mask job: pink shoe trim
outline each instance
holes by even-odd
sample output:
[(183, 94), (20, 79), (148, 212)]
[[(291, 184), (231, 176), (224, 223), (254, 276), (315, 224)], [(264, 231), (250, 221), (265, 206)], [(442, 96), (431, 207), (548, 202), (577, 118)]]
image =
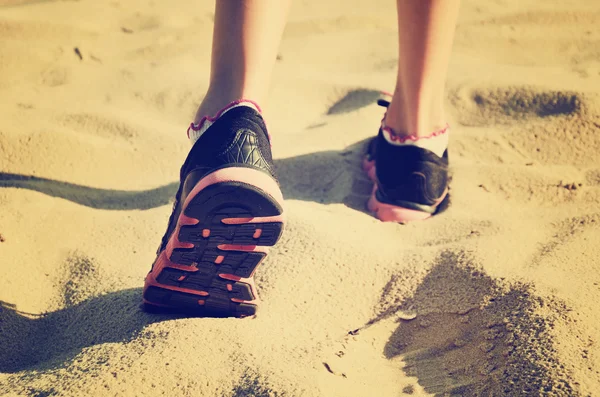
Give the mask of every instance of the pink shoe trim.
[[(182, 207), (183, 208), (172, 236), (167, 245), (165, 251), (170, 259), (174, 248), (184, 248), (186, 243), (182, 243), (175, 237), (179, 235), (181, 227), (199, 222), (192, 218), (187, 217), (184, 212), (192, 199), (202, 190), (216, 183), (236, 181), (249, 184), (262, 190), (276, 200), (280, 206), (283, 206), (283, 197), (280, 189), (277, 183), (273, 178), (261, 171), (243, 167), (232, 167), (217, 170), (211, 173), (202, 178), (196, 185), (187, 197)], [(284, 214), (268, 218), (269, 222), (284, 222)], [(255, 223), (251, 217), (248, 223)]]
[[(367, 204), (369, 211), (375, 214), (378, 219), (384, 222), (394, 222), (403, 223), (424, 220), (430, 218), (433, 214), (425, 212), (379, 202), (377, 199), (375, 194), (377, 190), (376, 184)], [(435, 205), (439, 205), (447, 195), (448, 191), (447, 189)]]
[[(241, 224), (264, 223), (275, 222), (282, 222), (282, 218), (281, 214), (276, 216), (263, 217), (243, 218), (225, 218), (221, 220), (222, 223), (227, 224), (234, 224), (232, 225)], [(258, 235), (253, 238), (261, 237)], [(260, 228), (256, 230), (261, 230)]]
[[(420, 137), (414, 134), (404, 136), (397, 133), (392, 128), (385, 125), (385, 120), (387, 113), (387, 109), (381, 121), (381, 125), (382, 131), (387, 132), (390, 139), (395, 142), (403, 143), (409, 140), (413, 141), (417, 141), (421, 139), (429, 139), (443, 134), (447, 132), (450, 127), (448, 123), (443, 127), (439, 130), (433, 132), (429, 135)], [(389, 92), (385, 91), (381, 91), (382, 94), (391, 97), (393, 100), (393, 94)]]
[[(202, 178), (191, 191), (182, 206), (182, 212), (179, 217), (175, 228), (167, 244), (166, 249), (159, 254), (151, 270), (146, 277), (144, 291), (151, 287), (155, 287), (176, 292), (186, 293), (198, 296), (198, 305), (204, 305), (204, 296), (209, 296), (209, 292), (158, 283), (157, 278), (165, 268), (177, 269), (191, 274), (199, 271), (198, 266), (195, 262), (188, 266), (174, 263), (170, 258), (175, 248), (192, 248), (194, 243), (179, 242), (179, 235), (182, 226), (199, 224), (199, 220), (186, 216), (184, 212), (193, 198), (197, 196), (202, 190), (216, 183), (235, 181), (245, 183), (261, 189), (264, 193), (269, 195), (281, 205), (284, 201), (277, 182), (271, 177), (261, 171), (240, 167), (232, 167), (215, 171)], [(234, 302), (258, 305), (260, 302), (253, 279), (254, 273), (264, 259), (264, 255), (255, 266), (249, 278), (244, 278), (225, 273), (218, 274), (221, 279), (245, 283), (249, 285), (254, 299), (246, 301), (233, 298), (229, 299)], [(226, 259), (228, 251), (254, 252), (267, 254), (269, 250), (267, 246), (251, 245), (218, 244), (217, 249), (223, 253), (217, 256), (214, 262), (219, 265)], [(284, 222), (284, 214), (275, 216), (248, 218), (225, 218), (222, 222), (226, 224), (236, 224), (274, 222)], [(156, 306), (171, 307), (173, 305), (163, 305), (143, 299), (145, 303)], [(203, 229), (201, 233), (204, 238), (210, 237), (210, 229)], [(179, 278), (179, 282), (185, 279), (185, 275)]]
[(185, 209), (189, 203), (200, 191), (209, 186), (217, 183), (226, 182), (240, 182), (249, 184), (264, 191), (276, 200), (283, 207), (283, 197), (280, 189), (277, 183), (272, 177), (261, 171), (244, 167), (229, 167), (217, 170), (203, 177), (196, 185), (185, 200), (183, 207)]
[(388, 134), (390, 141), (396, 142), (403, 143), (410, 140), (414, 142), (423, 139), (430, 139), (444, 134), (448, 132), (450, 127), (448, 123), (442, 128), (434, 132), (429, 135), (420, 137), (415, 135), (400, 136), (391, 128), (385, 125), (385, 115), (381, 122), (381, 127), (383, 132)]
[(427, 219), (432, 215), (429, 213), (408, 209), (401, 207), (382, 203), (378, 201), (374, 193), (373, 193), (369, 199), (368, 204), (368, 209), (380, 220), (384, 222), (396, 222), (401, 223)]
[(251, 252), (255, 252), (268, 253), (269, 251), (268, 247), (263, 246), (247, 245), (239, 245), (225, 244), (221, 244), (216, 247), (222, 251), (232, 251)]
[(362, 165), (363, 170), (372, 181), (374, 182), (376, 181), (375, 166), (375, 161), (373, 160), (369, 160), (367, 156), (365, 156), (363, 160)]
[(203, 124), (207, 121), (214, 122), (226, 111), (232, 107), (238, 105), (242, 103), (249, 103), (256, 107), (259, 113), (262, 113), (261, 107), (255, 102), (251, 100), (247, 99), (240, 99), (232, 102), (227, 105), (216, 113), (216, 115), (212, 117), (208, 116), (203, 116), (199, 123), (196, 125), (192, 122), (188, 128), (187, 135), (189, 139), (189, 133), (190, 129), (196, 131), (202, 130)]
[[(164, 268), (172, 268), (192, 273), (198, 271), (198, 268), (191, 266), (180, 265), (173, 262), (168, 258), (166, 250), (159, 255), (159, 256), (153, 266), (152, 270), (146, 277), (144, 291), (149, 287), (153, 286), (174, 291), (188, 293), (200, 296), (207, 296), (208, 294), (206, 291), (196, 290), (161, 284), (155, 278), (161, 273)], [(155, 304), (151, 302), (146, 302), (150, 304)]]
[(256, 287), (253, 276), (249, 278), (245, 278), (225, 273), (219, 273), (218, 276), (222, 279), (230, 281), (238, 282), (246, 284), (250, 287), (251, 292), (254, 299), (252, 300), (243, 300), (235, 298), (229, 299), (234, 302), (241, 303), (246, 303), (255, 305), (259, 305), (261, 301), (256, 291)]
[(236, 298), (231, 298), (230, 300), (233, 302), (240, 303), (256, 305), (260, 304), (260, 300), (258, 298), (250, 301), (240, 299)]
[(218, 276), (223, 279), (238, 282), (247, 283), (245, 284), (250, 284), (254, 282), (252, 277), (248, 278), (246, 278), (226, 273), (219, 273)]

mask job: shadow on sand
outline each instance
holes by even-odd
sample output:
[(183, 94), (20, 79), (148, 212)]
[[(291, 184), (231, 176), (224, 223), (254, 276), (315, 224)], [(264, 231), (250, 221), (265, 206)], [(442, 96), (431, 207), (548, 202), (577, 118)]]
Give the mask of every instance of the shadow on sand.
[(11, 373), (34, 367), (39, 369), (53, 368), (62, 364), (66, 358), (76, 356), (83, 348), (104, 343), (129, 341), (134, 337), (146, 326), (156, 322), (170, 320), (181, 317), (181, 315), (144, 312), (141, 305), (141, 288), (134, 288), (110, 293), (86, 300), (76, 305), (42, 315), (33, 315), (16, 310), (13, 305), (0, 301), (0, 372)]
[[(413, 296), (400, 303), (394, 301), (395, 292), (405, 278), (395, 275), (388, 283), (380, 300), (381, 313), (371, 324), (394, 315), (398, 311), (411, 307), (419, 313), (414, 320), (399, 320), (399, 325), (390, 337), (384, 349), (384, 354), (388, 359), (401, 358), (405, 365), (404, 370), (407, 375), (415, 377), (426, 392), (439, 396), (539, 395), (552, 391), (557, 395), (573, 395), (574, 391), (562, 369), (549, 331), (553, 324), (553, 319), (539, 314), (539, 309), (547, 303), (532, 293), (530, 286), (518, 283), (507, 286), (491, 278), (475, 267), (466, 254), (447, 251), (442, 253), (435, 264), (418, 286)], [(559, 313), (565, 308), (557, 307), (555, 312)]]
[[(372, 189), (372, 183), (362, 171), (361, 164), (368, 139), (359, 142), (339, 151), (325, 151), (276, 160), (275, 166), (284, 197), (290, 199), (328, 204), (341, 203), (352, 209), (365, 212), (365, 206)], [(168, 204), (176, 193), (178, 182), (143, 191), (131, 191), (100, 189), (39, 177), (5, 173), (0, 173), (0, 187), (7, 187), (34, 190), (50, 196), (61, 198), (82, 205), (97, 209), (116, 210), (145, 210)], [(442, 212), (449, 206), (449, 200), (445, 200)]]
[[(122, 342), (130, 340), (148, 325), (154, 323), (184, 316), (184, 314), (162, 313), (149, 313), (141, 307), (141, 288), (113, 292), (83, 300), (65, 295), (64, 309), (42, 315), (32, 315), (16, 310), (15, 306), (5, 302), (0, 302), (0, 353), (0, 372), (12, 373), (31, 368), (41, 369), (59, 366), (86, 347), (109, 342)], [(359, 167), (366, 141), (362, 141), (342, 151), (326, 151), (275, 161), (285, 198), (326, 203), (343, 203), (352, 208), (362, 211), (372, 187), (371, 183)], [(22, 188), (37, 191), (47, 195), (64, 199), (93, 208), (115, 210), (148, 209), (168, 204), (177, 189), (177, 182), (146, 191), (126, 191), (99, 189), (43, 178), (5, 173), (0, 173), (0, 187)], [(87, 278), (93, 278), (94, 273), (87, 262), (79, 260), (72, 263)], [(88, 270), (84, 273), (81, 266)]]
[[(279, 176), (284, 197), (294, 199), (327, 203), (347, 203), (351, 208), (364, 210), (364, 199), (359, 206), (352, 197), (347, 197), (348, 187), (354, 187), (358, 194), (367, 196), (370, 192), (370, 183), (359, 183), (356, 187), (351, 181), (363, 179), (360, 169), (361, 159), (365, 149), (366, 140), (349, 147), (342, 151), (326, 151), (274, 161)], [(78, 204), (97, 209), (118, 210), (145, 210), (168, 204), (176, 192), (179, 182), (173, 182), (153, 189), (141, 191), (129, 191), (93, 188), (66, 182), (32, 176), (8, 173), (0, 173), (0, 186), (33, 190), (47, 195), (68, 200)], [(362, 88), (352, 89), (328, 108), (326, 115), (336, 115), (348, 113), (373, 104), (381, 95), (380, 91)], [(14, 0), (6, 3), (18, 5), (36, 2), (44, 0)], [(341, 186), (342, 182), (349, 186)]]
[[(274, 161), (283, 193), (286, 198), (327, 204), (334, 203), (343, 203), (354, 209), (364, 210), (364, 204), (371, 190), (371, 183), (363, 174), (360, 167), (366, 141), (362, 141), (341, 151), (326, 151), (308, 154)], [(153, 189), (140, 191), (130, 191), (95, 188), (46, 178), (7, 173), (0, 173), (0, 187), (27, 189), (63, 199), (92, 208), (108, 210), (145, 210), (169, 204), (176, 192), (179, 182), (173, 182)]]
[(114, 210), (131, 210), (135, 209), (144, 210), (166, 205), (174, 195), (179, 184), (175, 182), (157, 188), (143, 191), (129, 191), (94, 188), (46, 178), (7, 173), (0, 173), (0, 187), (8, 187), (32, 190), (54, 197), (65, 199), (78, 204), (97, 209)]

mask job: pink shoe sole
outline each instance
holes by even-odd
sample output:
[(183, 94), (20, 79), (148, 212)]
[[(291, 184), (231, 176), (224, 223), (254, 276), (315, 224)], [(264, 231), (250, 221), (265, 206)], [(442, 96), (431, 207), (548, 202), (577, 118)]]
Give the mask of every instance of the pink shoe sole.
[(198, 181), (184, 202), (177, 224), (165, 248), (158, 256), (151, 271), (146, 277), (143, 296), (146, 305), (186, 311), (196, 315), (244, 317), (255, 314), (259, 300), (253, 277), (256, 267), (266, 258), (268, 247), (276, 243), (282, 234), (284, 222), (281, 191), (275, 180), (262, 171), (241, 167), (232, 167), (215, 171)]

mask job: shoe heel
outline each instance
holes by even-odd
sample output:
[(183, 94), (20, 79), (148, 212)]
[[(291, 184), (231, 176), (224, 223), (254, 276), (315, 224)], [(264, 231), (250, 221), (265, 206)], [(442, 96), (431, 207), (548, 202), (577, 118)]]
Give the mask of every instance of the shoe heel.
[(384, 222), (392, 222), (403, 223), (424, 220), (430, 218), (431, 214), (426, 212), (414, 210), (392, 205), (379, 202), (375, 195), (376, 189), (375, 189), (368, 201), (368, 210), (374, 214), (380, 220)]
[(276, 181), (264, 172), (244, 167), (232, 167), (215, 171), (198, 181), (186, 199), (175, 229), (165, 249), (159, 256), (146, 280), (144, 299), (145, 304), (181, 310), (203, 316), (232, 316), (243, 317), (255, 314), (259, 300), (253, 280), (254, 271), (267, 255), (269, 246), (276, 244), (282, 234), (284, 221), (281, 193)]

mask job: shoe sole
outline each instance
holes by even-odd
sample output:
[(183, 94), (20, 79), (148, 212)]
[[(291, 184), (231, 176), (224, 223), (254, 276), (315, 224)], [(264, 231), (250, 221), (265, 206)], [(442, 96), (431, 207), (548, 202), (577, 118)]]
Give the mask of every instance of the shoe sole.
[[(385, 203), (381, 203), (376, 197), (377, 187), (377, 183), (375, 161), (365, 157), (362, 164), (362, 168), (374, 185), (372, 192), (367, 203), (368, 210), (376, 216), (380, 221), (385, 222), (408, 223), (408, 222), (421, 221), (428, 219), (436, 213), (425, 212)], [(448, 188), (439, 200), (434, 206), (437, 207), (444, 202), (448, 196)]]
[(170, 238), (166, 248), (159, 255), (146, 279), (143, 295), (144, 302), (149, 309), (162, 308), (173, 309), (200, 316), (223, 317), (243, 317), (255, 314), (259, 300), (254, 283), (253, 276), (258, 265), (266, 258), (269, 246), (275, 245), (282, 233), (284, 224), (281, 192), (275, 180), (263, 172), (248, 168), (232, 167), (215, 171), (200, 180), (186, 199), (175, 229)]

